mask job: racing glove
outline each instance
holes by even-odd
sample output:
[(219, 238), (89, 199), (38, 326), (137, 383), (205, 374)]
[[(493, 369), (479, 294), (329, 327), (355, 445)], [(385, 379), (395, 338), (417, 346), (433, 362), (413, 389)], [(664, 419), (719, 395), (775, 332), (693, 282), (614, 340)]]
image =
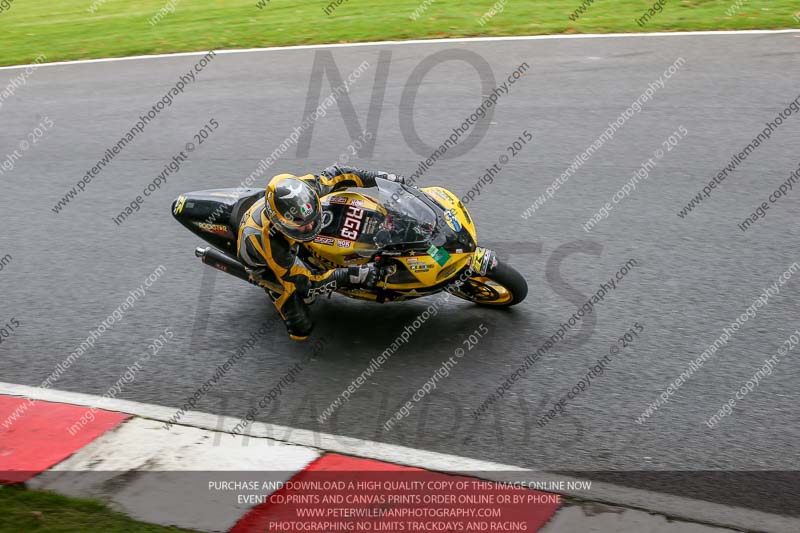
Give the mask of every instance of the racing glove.
[(368, 178), (372, 179), (377, 178), (381, 178), (398, 183), (405, 184), (405, 178), (402, 176), (383, 171), (362, 170), (354, 167), (342, 166), (335, 164), (324, 169), (320, 174), (330, 177), (332, 177), (350, 172), (354, 172), (363, 179)]
[(402, 184), (406, 183), (405, 177), (399, 175), (391, 174), (385, 174), (387, 175), (380, 176), (387, 180)]
[(379, 276), (379, 269), (373, 262), (366, 265), (348, 267), (348, 271), (349, 283), (352, 288), (361, 288), (370, 289), (374, 288)]

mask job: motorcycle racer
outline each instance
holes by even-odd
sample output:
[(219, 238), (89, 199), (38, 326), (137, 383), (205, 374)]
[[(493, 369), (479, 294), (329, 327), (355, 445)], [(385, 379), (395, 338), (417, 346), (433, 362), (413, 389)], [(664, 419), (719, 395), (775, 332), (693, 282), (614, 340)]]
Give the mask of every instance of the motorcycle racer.
[(352, 167), (333, 165), (325, 169), (318, 175), (311, 174), (300, 176), (281, 174), (273, 177), (267, 186), (264, 197), (258, 200), (245, 214), (240, 222), (237, 243), (238, 256), (247, 267), (252, 279), (262, 285), (265, 281), (281, 285), (282, 291), (267, 290), (286, 326), (290, 339), (307, 340), (313, 327), (309, 305), (315, 295), (330, 293), (339, 288), (372, 288), (376, 282), (377, 270), (374, 264), (334, 269), (319, 273), (297, 255), (301, 247), (314, 240), (323, 227), (320, 197), (348, 187), (374, 187), (378, 177), (405, 184), (404, 177), (380, 171), (367, 171)]

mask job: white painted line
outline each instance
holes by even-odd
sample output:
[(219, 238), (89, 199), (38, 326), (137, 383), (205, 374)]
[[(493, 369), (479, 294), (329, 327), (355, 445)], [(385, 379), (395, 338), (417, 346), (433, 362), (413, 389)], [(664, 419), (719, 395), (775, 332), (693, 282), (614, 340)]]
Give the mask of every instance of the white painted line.
[[(290, 444), (442, 472), (470, 475), (493, 481), (527, 480), (564, 482), (585, 480), (547, 472), (535, 471), (515, 466), (383, 443), (259, 422), (250, 426), (244, 431), (245, 435), (270, 439), (269, 442)], [(772, 533), (797, 533), (800, 529), (800, 519), (788, 516), (770, 514), (755, 510), (730, 506), (600, 482), (592, 482), (591, 491), (565, 490), (559, 493), (581, 499), (638, 508), (672, 517), (721, 526)], [(0, 394), (100, 408), (165, 422), (175, 413), (175, 408), (56, 390), (0, 382)], [(241, 419), (190, 411), (181, 417), (181, 425), (212, 430), (230, 431)], [(231, 435), (222, 437), (240, 443), (244, 437)]]
[[(800, 33), (800, 29), (786, 29), (782, 30), (744, 30), (665, 32), (637, 33), (579, 34), (558, 34), (519, 36), (422, 39), (399, 41), (384, 41), (285, 46), (239, 49), (214, 50), (216, 54), (233, 54), (257, 52), (305, 50), (314, 49), (341, 48), (379, 46), (394, 46), (424, 44), (446, 44), (488, 42), (519, 41), (562, 39), (621, 38), (696, 36), (750, 35), (767, 34)], [(37, 67), (95, 63), (164, 58), (201, 56), (206, 54), (210, 51), (199, 51), (197, 52), (188, 52), (146, 55), (53, 62), (49, 63), (2, 66), (0, 70), (18, 69), (33, 66)]]
[[(317, 450), (260, 439), (251, 439), (247, 447), (242, 447), (239, 441), (229, 438), (218, 439), (223, 435), (216, 432), (185, 426), (174, 426), (168, 433), (161, 422), (135, 417), (103, 435), (51, 469), (26, 483), (30, 488), (53, 491), (67, 496), (105, 500), (135, 519), (150, 523), (203, 531), (228, 531), (253, 507), (277, 489), (277, 483), (287, 481), (321, 455)], [(259, 490), (238, 489), (224, 491), (220, 482), (254, 482), (258, 482)], [(258, 497), (251, 499), (238, 497), (247, 495)]]

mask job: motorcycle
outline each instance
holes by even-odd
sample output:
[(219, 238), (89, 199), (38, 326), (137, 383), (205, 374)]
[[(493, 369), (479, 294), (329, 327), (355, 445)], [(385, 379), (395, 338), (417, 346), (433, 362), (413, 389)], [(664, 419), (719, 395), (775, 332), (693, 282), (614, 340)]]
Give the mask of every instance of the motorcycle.
[[(447, 290), (457, 297), (483, 306), (508, 307), (523, 302), (528, 290), (526, 280), (513, 267), (498, 260), (495, 252), (478, 246), (474, 222), (464, 205), (453, 193), (441, 187), (417, 188), (378, 178), (376, 188), (349, 188), (321, 197), (323, 229), (315, 239), (299, 248), (299, 257), (321, 272), (330, 269), (374, 262), (378, 269), (378, 281), (372, 289), (334, 289), (338, 293), (353, 298), (378, 302), (403, 301), (431, 295)], [(242, 219), (248, 209), (264, 195), (263, 189), (239, 189), (201, 190), (181, 195), (171, 204), (175, 220), (212, 246), (196, 248), (195, 253), (205, 264), (259, 286), (276, 295), (281, 293), (281, 286), (276, 281), (254, 280), (238, 257), (237, 239)]]

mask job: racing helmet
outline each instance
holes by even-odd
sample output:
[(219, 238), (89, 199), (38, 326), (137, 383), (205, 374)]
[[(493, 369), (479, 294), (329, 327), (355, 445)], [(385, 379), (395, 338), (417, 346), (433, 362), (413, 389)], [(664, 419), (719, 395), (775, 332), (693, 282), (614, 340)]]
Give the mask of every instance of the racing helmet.
[(322, 211), (319, 197), (315, 189), (305, 181), (291, 174), (282, 174), (274, 177), (266, 187), (265, 198), (265, 210), (271, 224), (286, 237), (293, 240), (307, 242), (312, 240), (318, 235), (322, 228)]

